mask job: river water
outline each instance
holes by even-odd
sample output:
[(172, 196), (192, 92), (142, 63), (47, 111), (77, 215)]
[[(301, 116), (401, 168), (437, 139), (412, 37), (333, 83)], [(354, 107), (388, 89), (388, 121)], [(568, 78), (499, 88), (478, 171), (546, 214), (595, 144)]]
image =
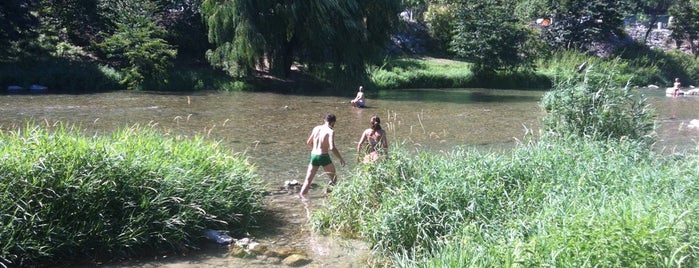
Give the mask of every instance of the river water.
[[(490, 150), (497, 150), (509, 148), (531, 130), (538, 130), (543, 113), (539, 105), (543, 91), (476, 89), (367, 91), (368, 107), (363, 109), (353, 108), (348, 103), (354, 92), (341, 96), (321, 93), (316, 96), (292, 95), (274, 93), (224, 92), (161, 93), (124, 91), (107, 93), (74, 95), (0, 95), (0, 128), (5, 130), (26, 125), (27, 120), (52, 126), (58, 122), (78, 126), (89, 134), (101, 134), (133, 125), (152, 126), (169, 133), (188, 136), (201, 135), (220, 142), (234, 152), (245, 152), (271, 193), (266, 200), (268, 209), (275, 215), (275, 230), (263, 230), (252, 234), (256, 240), (271, 246), (295, 248), (305, 251), (313, 260), (307, 267), (363, 267), (369, 254), (368, 246), (359, 241), (350, 241), (316, 235), (309, 231), (308, 216), (324, 202), (319, 189), (312, 189), (309, 203), (303, 203), (293, 194), (280, 190), (286, 180), (303, 181), (310, 151), (305, 142), (313, 127), (322, 123), (323, 115), (333, 112), (337, 117), (335, 128), (337, 146), (349, 165), (337, 168), (339, 181), (354, 168), (355, 146), (363, 130), (369, 127), (369, 118), (373, 115), (380, 116), (391, 146), (400, 146), (411, 150), (436, 152), (464, 145)], [(695, 148), (699, 131), (686, 127), (691, 120), (699, 118), (699, 97), (668, 98), (659, 90), (642, 90), (658, 115), (660, 141), (655, 147), (665, 152)], [(225, 249), (213, 247), (188, 256), (160, 256), (152, 260), (121, 263), (113, 267), (165, 267), (276, 266), (267, 259), (241, 259), (230, 257)], [(316, 176), (316, 182), (325, 183), (328, 179), (320, 174)]]

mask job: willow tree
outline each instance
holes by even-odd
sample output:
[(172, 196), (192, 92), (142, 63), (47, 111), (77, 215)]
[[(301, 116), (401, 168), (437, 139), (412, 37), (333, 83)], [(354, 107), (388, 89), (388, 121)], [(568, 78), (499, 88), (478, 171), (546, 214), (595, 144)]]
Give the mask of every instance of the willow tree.
[(381, 55), (386, 44), (390, 39), (390, 32), (396, 24), (400, 10), (400, 0), (296, 0), (204, 0), (202, 7), (202, 15), (207, 24), (209, 40), (215, 47), (207, 52), (207, 58), (212, 65), (223, 69), (232, 75), (242, 77), (251, 75), (254, 70), (264, 70), (276, 76), (288, 76), (294, 62), (301, 64), (318, 73), (341, 74), (346, 78), (357, 78), (365, 76), (365, 64)]

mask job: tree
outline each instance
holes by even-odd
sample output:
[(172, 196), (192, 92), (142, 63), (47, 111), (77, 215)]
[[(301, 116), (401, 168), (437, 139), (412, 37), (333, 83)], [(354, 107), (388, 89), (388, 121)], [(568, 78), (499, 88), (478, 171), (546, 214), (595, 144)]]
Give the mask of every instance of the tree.
[(163, 7), (158, 15), (158, 25), (167, 31), (166, 39), (170, 45), (176, 46), (178, 51), (177, 56), (187, 60), (189, 62), (205, 62), (205, 51), (211, 48), (207, 36), (206, 27), (202, 19), (200, 11), (203, 0), (161, 0), (164, 1)]
[(699, 18), (699, 1), (693, 0), (689, 1), (680, 1), (668, 10), (674, 19), (670, 27), (672, 31), (671, 37), (676, 41), (678, 49), (682, 43), (687, 43), (690, 47), (692, 54), (696, 57), (698, 56), (699, 52), (697, 41), (699, 40), (699, 21), (696, 19)]
[(263, 69), (274, 75), (288, 76), (292, 65), (295, 61), (307, 65), (311, 71), (329, 70), (336, 75), (341, 74), (352, 79), (365, 76), (365, 63), (381, 55), (385, 46), (389, 40), (389, 34), (397, 22), (400, 5), (399, 0), (383, 0), (379, 1), (361, 0), (338, 1), (333, 0), (283, 1), (277, 0), (204, 0), (202, 7), (202, 14), (207, 23), (209, 40), (215, 47), (207, 52), (207, 57), (211, 64), (227, 71), (232, 75), (242, 77), (250, 76), (254, 70)]
[(32, 1), (14, 0), (8, 0), (4, 1), (0, 1), (0, 61), (14, 61), (28, 56), (22, 54), (23, 52), (32, 51), (28, 47), (29, 40), (35, 39), (37, 35), (37, 28), (39, 24), (38, 20), (31, 12), (35, 10), (36, 6), (36, 2)]
[(550, 12), (552, 19), (551, 25), (545, 28), (543, 36), (549, 43), (555, 47), (569, 49), (577, 49), (582, 50), (591, 49), (594, 42), (603, 41), (612, 36), (623, 34), (623, 17), (625, 8), (628, 8), (628, 3), (620, 0), (568, 0), (564, 1), (550, 1)]
[(99, 32), (104, 30), (104, 21), (99, 8), (98, 1), (92, 0), (41, 0), (41, 8), (40, 12), (45, 27), (51, 27), (51, 34), (60, 35), (61, 41), (67, 41), (75, 45), (85, 47), (94, 44)]
[(481, 1), (469, 1), (460, 6), (456, 19), (454, 33), (450, 48), (455, 54), (475, 64), (477, 72), (491, 72), (497, 69), (510, 69), (526, 63), (526, 59), (524, 44), (528, 37), (528, 31), (510, 14), (515, 5), (512, 1), (504, 0), (483, 0)]
[(436, 41), (435, 49), (441, 52), (445, 52), (449, 50), (449, 44), (451, 43), (455, 26), (455, 21), (459, 7), (458, 1), (452, 0), (440, 0), (431, 2), (427, 7), (426, 11), (424, 14), (424, 18), (428, 25), (428, 31), (432, 39)]
[(670, 7), (675, 4), (678, 0), (643, 0), (636, 3), (638, 11), (643, 14), (648, 16), (648, 20), (646, 24), (647, 28), (646, 32), (644, 36), (644, 42), (646, 42), (654, 26), (657, 22), (659, 16), (667, 14)]
[(176, 57), (176, 49), (163, 39), (166, 33), (162, 28), (158, 27), (154, 21), (156, 11), (161, 10), (156, 3), (148, 1), (112, 0), (103, 4), (117, 11), (108, 19), (116, 28), (113, 33), (107, 36), (99, 46), (113, 65), (119, 67), (123, 75), (122, 83), (130, 89), (137, 89), (160, 86), (168, 82), (167, 71), (172, 65), (171, 61)]

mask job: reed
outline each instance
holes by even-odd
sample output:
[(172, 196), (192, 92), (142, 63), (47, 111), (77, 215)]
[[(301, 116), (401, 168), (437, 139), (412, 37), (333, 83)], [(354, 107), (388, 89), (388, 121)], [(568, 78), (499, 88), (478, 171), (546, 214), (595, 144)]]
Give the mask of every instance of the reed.
[(74, 127), (57, 126), (53, 128), (29, 126), (0, 134), (0, 265), (19, 266), (109, 260), (168, 252), (180, 252), (196, 246), (205, 229), (238, 230), (243, 231), (253, 223), (261, 208), (262, 193), (259, 180), (253, 173), (253, 168), (242, 154), (232, 155), (217, 144), (198, 138), (188, 138), (160, 133), (153, 129), (136, 126), (119, 130), (108, 136), (86, 136)]
[(406, 152), (403, 148), (391, 153), (391, 158), (379, 164), (359, 167), (358, 172), (338, 187), (329, 198), (328, 207), (314, 214), (314, 226), (319, 229), (367, 239), (384, 259), (383, 265), (402, 267), (537, 267), (545, 266), (566, 267), (644, 267), (697, 266), (699, 250), (699, 203), (694, 197), (699, 189), (696, 174), (699, 168), (698, 153), (684, 158), (666, 158), (656, 155), (641, 142), (632, 140), (606, 141), (568, 136), (564, 137), (546, 137), (542, 140), (521, 145), (507, 153), (479, 152), (462, 148), (439, 154)]

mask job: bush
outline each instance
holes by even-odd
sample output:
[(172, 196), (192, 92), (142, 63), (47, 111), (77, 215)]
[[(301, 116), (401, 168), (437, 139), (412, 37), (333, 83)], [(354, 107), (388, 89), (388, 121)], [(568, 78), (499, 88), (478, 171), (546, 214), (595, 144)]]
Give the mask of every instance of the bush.
[(598, 139), (613, 139), (617, 140), (628, 139), (643, 141), (649, 146), (656, 140), (653, 135), (654, 127), (654, 116), (652, 111), (646, 103), (645, 97), (632, 94), (629, 84), (622, 86), (616, 81), (618, 77), (615, 68), (602, 69), (594, 64), (577, 73), (563, 74), (555, 84), (553, 90), (544, 95), (542, 102), (542, 107), (547, 113), (544, 119), (544, 127), (547, 132), (563, 135), (573, 135)]
[(195, 246), (205, 229), (245, 230), (260, 212), (262, 195), (259, 182), (243, 154), (230, 155), (215, 143), (207, 142), (200, 138), (188, 139), (160, 134), (151, 129), (136, 127), (120, 130), (108, 137), (82, 135), (77, 129), (58, 127), (51, 132), (38, 127), (28, 127), (14, 132), (0, 133), (0, 263), (15, 266), (67, 263), (78, 260), (102, 261), (125, 257), (181, 251)]
[(0, 63), (0, 85), (3, 89), (10, 85), (16, 85), (28, 88), (33, 84), (37, 84), (47, 86), (49, 92), (56, 93), (75, 93), (98, 92), (117, 90), (124, 88), (118, 83), (122, 76), (113, 69), (108, 67), (87, 62), (73, 61), (67, 59), (53, 58), (43, 60), (26, 62), (10, 63)]

